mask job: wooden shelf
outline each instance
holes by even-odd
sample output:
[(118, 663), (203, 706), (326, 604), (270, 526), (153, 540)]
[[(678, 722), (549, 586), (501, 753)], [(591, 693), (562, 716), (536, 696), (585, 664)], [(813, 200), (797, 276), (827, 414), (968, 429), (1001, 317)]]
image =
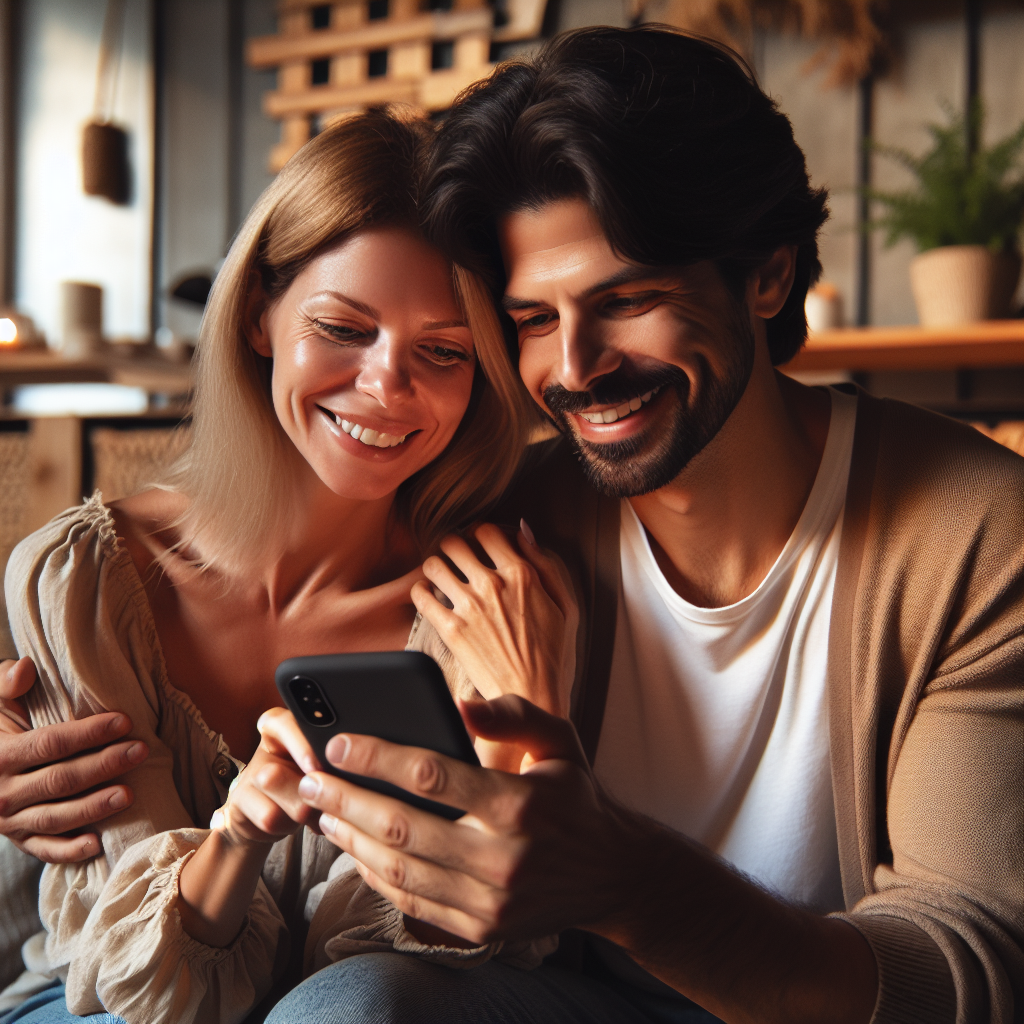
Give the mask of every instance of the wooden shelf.
[(837, 370), (862, 371), (889, 370), (952, 370), (986, 367), (1009, 367), (1024, 366), (1024, 319), (987, 321), (953, 327), (929, 328), (914, 326), (851, 328), (811, 334), (804, 348), (781, 369), (795, 372)]
[(113, 353), (103, 353), (86, 359), (74, 360), (64, 358), (57, 353), (44, 349), (0, 350), (0, 390), (24, 384), (95, 382), (108, 382), (141, 387), (149, 392), (176, 395), (189, 393), (192, 386), (192, 367), (186, 362), (175, 363), (156, 354), (142, 354), (127, 357)]

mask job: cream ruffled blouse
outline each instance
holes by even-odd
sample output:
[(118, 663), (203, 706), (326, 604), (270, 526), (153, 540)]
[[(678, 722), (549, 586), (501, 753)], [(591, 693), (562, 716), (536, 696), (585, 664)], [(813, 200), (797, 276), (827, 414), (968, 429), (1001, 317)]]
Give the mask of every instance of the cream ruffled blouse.
[[(118, 542), (112, 517), (99, 495), (67, 511), (19, 544), (8, 562), (5, 591), (17, 653), (34, 659), (40, 680), (25, 698), (34, 728), (117, 709), (132, 717), (132, 737), (149, 745), (149, 759), (116, 780), (133, 788), (134, 804), (99, 824), (103, 853), (86, 863), (46, 865), (40, 887), (40, 914), (46, 932), (45, 958), (48, 971), (66, 980), (68, 1009), (79, 1016), (106, 1011), (139, 1024), (241, 1021), (283, 975), (303, 942), (302, 977), (347, 956), (390, 949), (466, 969), (495, 957), (523, 969), (535, 966), (558, 942), (496, 943), (468, 950), (422, 945), (405, 930), (401, 912), (362, 881), (348, 855), (306, 828), (273, 845), (243, 927), (230, 947), (208, 947), (185, 934), (175, 905), (181, 870), (209, 832), (206, 826), (243, 764), (232, 758), (222, 737), (212, 732), (189, 697), (171, 685), (145, 590), (130, 555)], [(476, 691), (433, 628), (417, 616), (406, 648), (428, 652), (439, 663), (453, 692), (466, 698)]]

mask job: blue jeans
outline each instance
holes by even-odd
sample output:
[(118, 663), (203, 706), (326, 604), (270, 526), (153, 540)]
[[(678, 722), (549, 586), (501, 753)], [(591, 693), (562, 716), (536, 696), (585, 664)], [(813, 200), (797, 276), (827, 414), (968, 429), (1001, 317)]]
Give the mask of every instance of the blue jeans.
[(719, 1019), (684, 998), (670, 999), (624, 985), (613, 987), (587, 975), (549, 966), (526, 972), (493, 961), (472, 970), (454, 969), (387, 952), (358, 955), (328, 966), (293, 989), (270, 1011), (265, 1024), (444, 1024), (712, 1024)]
[(84, 1021), (93, 1024), (125, 1024), (124, 1019), (105, 1012), (84, 1017), (74, 1015), (67, 1009), (64, 985), (56, 980), (53, 985), (32, 996), (19, 1005), (0, 1016), (0, 1024), (79, 1024)]

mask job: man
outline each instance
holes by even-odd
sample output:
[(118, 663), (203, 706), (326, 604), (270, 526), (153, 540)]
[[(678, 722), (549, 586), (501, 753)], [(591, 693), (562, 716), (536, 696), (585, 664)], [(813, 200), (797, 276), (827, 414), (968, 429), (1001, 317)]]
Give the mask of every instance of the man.
[(526, 745), (537, 763), (521, 777), (486, 771), (365, 737), (335, 738), (331, 761), (468, 809), (469, 820), (453, 824), (319, 773), (301, 789), (336, 843), (357, 858), (367, 879), (405, 912), (471, 942), (563, 933), (562, 961), (525, 973), (491, 964), (463, 974), (389, 954), (345, 960), (307, 981), (277, 1006), (270, 1020), (314, 1019), (592, 1021), (711, 1020), (698, 1006), (727, 1021), (1015, 1020), (1024, 1005), (1024, 900), (1021, 877), (1022, 685), (1024, 674), (1024, 462), (962, 427), (899, 404), (806, 389), (774, 372), (803, 342), (803, 295), (818, 271), (815, 236), (826, 214), (786, 121), (728, 52), (659, 29), (592, 30), (562, 36), (537, 61), (505, 67), (456, 106), (440, 131), (431, 190), (432, 226), (441, 243), (494, 277), (517, 333), (523, 382), (576, 449), (588, 486), (561, 446), (543, 454), (508, 505), (564, 556), (582, 586), (586, 616), (572, 726), (511, 698), (466, 709), (475, 733)]

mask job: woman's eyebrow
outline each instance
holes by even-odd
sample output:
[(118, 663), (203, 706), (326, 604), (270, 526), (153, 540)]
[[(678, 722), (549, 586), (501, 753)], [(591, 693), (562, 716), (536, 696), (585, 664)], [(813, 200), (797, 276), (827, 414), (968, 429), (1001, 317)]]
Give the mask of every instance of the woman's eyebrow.
[(345, 303), (374, 320), (380, 320), (380, 312), (374, 307), (344, 294), (330, 289), (325, 289), (317, 295), (330, 296)]
[(440, 330), (454, 328), (464, 328), (468, 326), (464, 320), (458, 319), (453, 320), (425, 322), (422, 326), (422, 330)]

